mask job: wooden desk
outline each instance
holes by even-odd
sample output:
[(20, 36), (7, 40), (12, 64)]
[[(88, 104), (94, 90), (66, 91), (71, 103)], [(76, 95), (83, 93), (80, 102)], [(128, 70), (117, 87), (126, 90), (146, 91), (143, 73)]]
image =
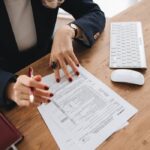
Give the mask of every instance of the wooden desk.
[[(83, 66), (90, 72), (109, 86), (132, 104), (139, 109), (139, 111), (136, 116), (131, 119), (128, 127), (116, 133), (112, 136), (104, 143), (96, 149), (101, 150), (150, 150), (150, 65), (149, 67), (150, 61), (150, 4), (149, 0), (143, 0), (143, 1), (123, 12), (117, 16), (111, 19), (107, 20), (107, 24), (105, 30), (103, 34), (92, 48), (85, 51), (77, 54), (80, 61)], [(147, 59), (148, 69), (143, 73), (145, 77), (145, 82), (144, 86), (138, 86), (113, 83), (110, 80), (110, 75), (112, 70), (108, 67), (109, 59), (109, 38), (110, 22), (114, 21), (141, 21), (143, 25), (144, 39)], [(5, 113), (8, 117), (16, 126), (23, 134), (25, 138), (18, 146), (19, 149), (24, 150), (57, 150), (59, 149), (45, 124), (36, 108), (20, 108), (18, 107), (9, 112)], [(50, 73), (47, 62), (48, 62), (49, 56), (45, 56), (45, 57), (36, 62), (32, 65), (34, 68), (36, 74), (41, 73), (39, 74), (45, 75)], [(19, 72), (22, 73), (27, 73), (27, 68), (26, 68)]]

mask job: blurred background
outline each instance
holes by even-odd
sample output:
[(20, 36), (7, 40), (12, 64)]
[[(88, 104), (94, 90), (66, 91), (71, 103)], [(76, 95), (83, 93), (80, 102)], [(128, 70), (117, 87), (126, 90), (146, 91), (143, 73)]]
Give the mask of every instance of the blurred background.
[(133, 5), (139, 1), (142, 1), (140, 0), (94, 0), (94, 2), (96, 2), (105, 13), (106, 17), (112, 17), (116, 15), (122, 11)]

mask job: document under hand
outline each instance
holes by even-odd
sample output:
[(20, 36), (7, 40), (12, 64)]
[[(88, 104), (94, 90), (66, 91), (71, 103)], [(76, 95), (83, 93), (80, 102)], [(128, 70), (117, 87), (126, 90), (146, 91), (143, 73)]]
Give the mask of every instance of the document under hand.
[(131, 117), (137, 113), (137, 109), (130, 104), (107, 86), (104, 83), (97, 79), (90, 73), (87, 70), (80, 66), (79, 68), (80, 76), (78, 77), (73, 75), (74, 73), (69, 69), (74, 78), (73, 82), (69, 83), (61, 70), (61, 83), (56, 83), (54, 74), (48, 75), (43, 78), (43, 82), (49, 85), (51, 90), (54, 94), (52, 102), (48, 104), (43, 104), (37, 108), (41, 115), (61, 150), (94, 150), (111, 135), (115, 132), (122, 128), (123, 126), (127, 125), (128, 121)]

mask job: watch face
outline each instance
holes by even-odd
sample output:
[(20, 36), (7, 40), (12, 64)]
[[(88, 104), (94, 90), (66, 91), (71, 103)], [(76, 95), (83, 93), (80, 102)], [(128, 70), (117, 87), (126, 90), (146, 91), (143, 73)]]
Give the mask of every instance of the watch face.
[(75, 29), (76, 29), (76, 26), (72, 23), (71, 22), (70, 26)]
[(77, 26), (75, 24), (71, 23), (70, 26), (75, 29), (77, 29)]
[(72, 29), (74, 29), (75, 33), (74, 39), (75, 38), (76, 38), (78, 34), (78, 28), (75, 24), (71, 23), (69, 24)]

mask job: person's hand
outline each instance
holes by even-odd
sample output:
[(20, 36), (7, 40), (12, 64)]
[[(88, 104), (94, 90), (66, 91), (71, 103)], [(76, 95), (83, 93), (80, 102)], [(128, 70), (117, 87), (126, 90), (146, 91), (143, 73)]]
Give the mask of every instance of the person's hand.
[(41, 82), (41, 76), (39, 75), (37, 75), (32, 78), (29, 77), (25, 75), (20, 75), (15, 83), (10, 83), (8, 86), (6, 93), (7, 98), (12, 100), (18, 104), (16, 105), (23, 106), (28, 106), (32, 104), (31, 103), (29, 99), (31, 87), (32, 87), (33, 91), (32, 90), (34, 97), (34, 103), (31, 105), (37, 106), (38, 106), (43, 103), (49, 103), (50, 101), (50, 97), (51, 97), (54, 95), (48, 91), (49, 89), (49, 87)]
[(71, 66), (72, 69), (76, 75), (79, 75), (78, 66), (79, 66), (79, 62), (73, 50), (73, 46), (72, 41), (75, 34), (74, 30), (67, 25), (65, 25), (57, 30), (55, 34), (53, 43), (52, 48), (50, 60), (50, 67), (52, 63), (53, 65), (53, 61), (57, 65), (55, 69), (54, 69), (56, 81), (59, 82), (60, 80), (60, 75), (59, 70), (61, 67), (66, 76), (70, 82), (73, 80), (71, 74), (68, 72), (66, 64), (67, 66), (67, 64)]

